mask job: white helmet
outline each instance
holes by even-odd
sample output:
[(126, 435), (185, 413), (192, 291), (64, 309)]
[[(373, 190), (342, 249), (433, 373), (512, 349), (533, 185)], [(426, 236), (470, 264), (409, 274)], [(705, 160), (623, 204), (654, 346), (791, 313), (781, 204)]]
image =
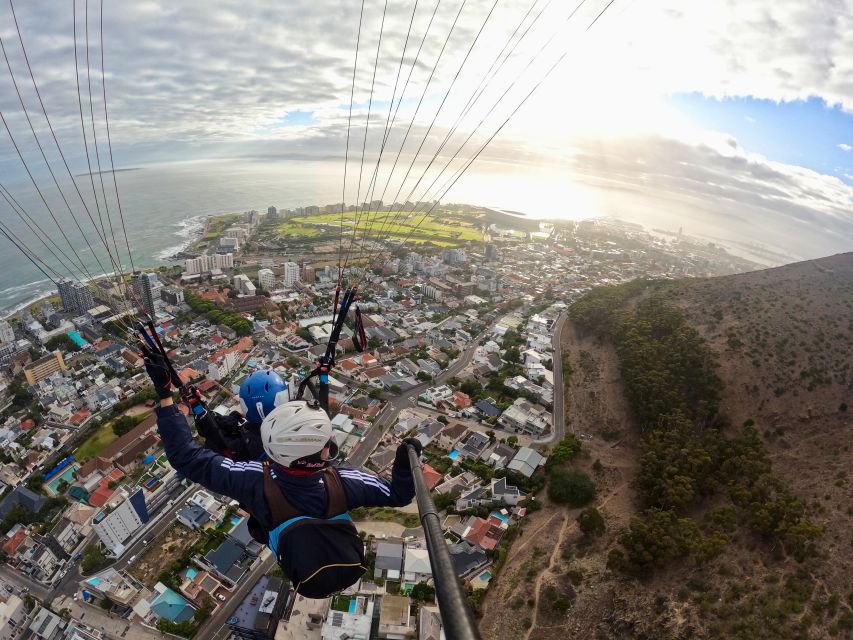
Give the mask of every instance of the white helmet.
[(331, 421), (322, 409), (313, 407), (303, 400), (287, 402), (278, 406), (265, 417), (261, 425), (261, 435), (263, 447), (267, 455), (274, 461), (288, 468), (297, 460), (320, 453), (333, 438)]

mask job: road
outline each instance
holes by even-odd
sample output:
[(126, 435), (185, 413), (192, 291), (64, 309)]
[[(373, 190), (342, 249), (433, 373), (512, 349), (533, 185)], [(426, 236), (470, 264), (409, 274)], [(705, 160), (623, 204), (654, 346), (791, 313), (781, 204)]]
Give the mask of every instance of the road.
[(265, 547), (261, 554), (261, 560), (255, 564), (254, 568), (244, 577), (225, 603), (216, 610), (196, 634), (195, 638), (208, 638), (213, 636), (214, 631), (219, 629), (233, 614), (260, 577), (272, 569), (276, 565), (276, 560), (272, 553)]
[(531, 444), (549, 444), (563, 439), (565, 435), (565, 420), (564, 391), (562, 369), (561, 336), (568, 315), (567, 311), (563, 311), (555, 322), (552, 339), (553, 357), (552, 355), (554, 387), (554, 395), (552, 419), (553, 428), (551, 434), (546, 438), (535, 441)]
[(347, 459), (348, 463), (355, 466), (363, 466), (378, 444), (380, 439), (402, 409), (411, 407), (415, 405), (417, 396), (430, 387), (442, 384), (452, 377), (458, 374), (469, 365), (480, 342), (485, 336), (491, 332), (492, 325), (475, 337), (470, 344), (449, 367), (440, 373), (433, 381), (415, 386), (404, 393), (388, 400), (387, 404), (379, 414), (364, 440), (355, 447)]

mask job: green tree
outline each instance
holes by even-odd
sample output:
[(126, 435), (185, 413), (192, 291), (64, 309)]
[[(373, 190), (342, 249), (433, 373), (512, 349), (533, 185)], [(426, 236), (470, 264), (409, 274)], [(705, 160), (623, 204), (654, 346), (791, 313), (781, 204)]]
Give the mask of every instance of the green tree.
[(126, 434), (138, 425), (140, 421), (138, 417), (128, 416), (125, 415), (118, 418), (112, 423), (112, 430), (116, 436), (121, 436)]
[(428, 602), (435, 602), (435, 588), (432, 586), (422, 582), (420, 582), (413, 587), (410, 593), (410, 597), (414, 600), (421, 603)]
[(433, 502), (437, 509), (446, 511), (453, 508), (456, 501), (452, 494), (448, 493), (438, 493), (433, 496)]
[(549, 473), (547, 486), (548, 496), (553, 502), (562, 503), (567, 503), (572, 507), (582, 507), (594, 499), (596, 492), (595, 485), (588, 475), (580, 471), (555, 466)]
[(580, 529), (587, 538), (597, 537), (603, 534), (605, 530), (605, 522), (599, 511), (594, 507), (588, 507), (581, 512), (577, 519)]
[(91, 543), (84, 552), (80, 567), (83, 574), (89, 574), (97, 571), (104, 567), (107, 562), (107, 558), (96, 543)]

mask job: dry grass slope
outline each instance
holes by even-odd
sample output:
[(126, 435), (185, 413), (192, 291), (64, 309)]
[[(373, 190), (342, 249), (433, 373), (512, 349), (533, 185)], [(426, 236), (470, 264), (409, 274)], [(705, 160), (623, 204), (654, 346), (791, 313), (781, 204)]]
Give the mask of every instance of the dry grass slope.
[[(853, 474), (853, 393), (853, 253), (729, 277), (654, 285), (683, 310), (691, 326), (705, 338), (718, 360), (717, 372), (724, 385), (721, 406), (733, 426), (752, 419), (757, 424), (773, 461), (774, 472), (809, 505), (811, 517), (825, 528), (818, 557), (798, 563), (748, 532), (735, 533), (722, 556), (702, 565), (682, 560), (641, 583), (606, 569), (607, 552), (637, 508), (631, 484), (637, 473), (639, 435), (628, 408), (614, 348), (566, 328), (563, 348), (573, 368), (566, 390), (568, 420), (574, 433), (590, 435), (583, 443), (590, 456), (578, 465), (591, 469), (591, 461), (600, 460), (600, 471), (593, 473), (599, 488), (598, 506), (608, 526), (603, 538), (586, 543), (575, 525), (577, 511), (550, 504), (534, 515), (485, 600), (481, 631), (487, 638), (702, 638), (721, 637), (721, 628), (729, 629), (728, 637), (853, 638), (853, 590), (849, 577), (853, 569), (851, 485)], [(714, 500), (692, 514), (701, 519)], [(568, 610), (563, 612), (561, 599), (570, 601)], [(770, 630), (784, 628), (784, 636)]]

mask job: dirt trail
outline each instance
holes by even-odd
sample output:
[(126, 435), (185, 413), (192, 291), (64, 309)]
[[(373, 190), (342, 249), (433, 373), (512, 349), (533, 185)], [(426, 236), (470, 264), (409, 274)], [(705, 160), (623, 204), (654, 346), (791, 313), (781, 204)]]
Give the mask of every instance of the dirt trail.
[(567, 512), (563, 514), (563, 521), (557, 543), (554, 547), (549, 559), (549, 564), (539, 575), (534, 584), (534, 600), (532, 624), (525, 636), (525, 640), (529, 640), (536, 626), (539, 607), (539, 596), (543, 579), (544, 577), (552, 575), (552, 567), (561, 548), (561, 544), (564, 539), (570, 520)]

